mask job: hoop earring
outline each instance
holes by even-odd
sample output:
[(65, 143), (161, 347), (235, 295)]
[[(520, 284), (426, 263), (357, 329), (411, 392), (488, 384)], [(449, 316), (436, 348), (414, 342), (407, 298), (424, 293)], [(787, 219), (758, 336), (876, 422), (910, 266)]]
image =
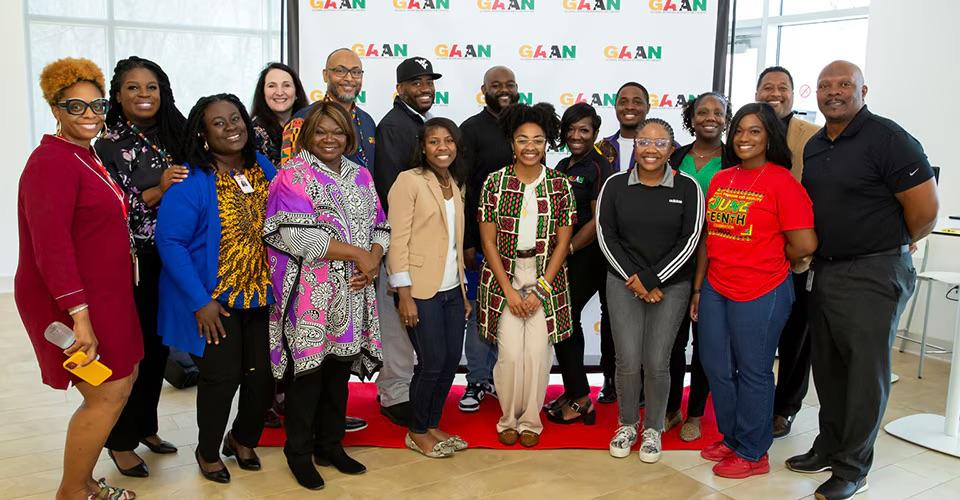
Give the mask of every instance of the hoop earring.
[(204, 151), (209, 151), (209, 146), (207, 141), (205, 139), (204, 142), (203, 147)]
[(56, 127), (55, 136), (58, 137), (62, 137), (62, 127), (61, 123), (58, 119), (56, 123)]

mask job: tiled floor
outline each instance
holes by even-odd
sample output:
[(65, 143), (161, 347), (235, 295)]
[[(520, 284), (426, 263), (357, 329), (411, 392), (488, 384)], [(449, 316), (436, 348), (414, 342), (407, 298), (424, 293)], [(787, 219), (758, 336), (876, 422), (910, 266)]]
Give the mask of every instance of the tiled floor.
[[(803, 475), (784, 470), (783, 459), (808, 449), (817, 432), (817, 399), (812, 389), (789, 437), (776, 441), (770, 451), (771, 474), (744, 480), (714, 478), (708, 464), (694, 450), (665, 452), (659, 464), (642, 464), (635, 455), (623, 460), (612, 459), (604, 450), (520, 450), (514, 451), (470, 450), (447, 460), (429, 460), (406, 450), (367, 448), (350, 450), (353, 456), (367, 465), (369, 473), (355, 478), (322, 469), (327, 485), (321, 492), (309, 492), (298, 487), (287, 469), (280, 448), (259, 449), (264, 468), (262, 472), (245, 472), (227, 460), (234, 481), (226, 486), (203, 481), (192, 459), (196, 436), (194, 390), (179, 391), (166, 386), (160, 404), (160, 435), (181, 446), (178, 455), (156, 456), (140, 447), (152, 473), (148, 480), (121, 477), (104, 452), (96, 469), (96, 477), (105, 476), (110, 483), (137, 490), (140, 498), (175, 498), (179, 500), (202, 498), (439, 498), (578, 499), (678, 498), (795, 499), (809, 497), (828, 474)], [(52, 498), (59, 479), (65, 431), (69, 417), (79, 402), (78, 392), (58, 392), (42, 386), (30, 344), (23, 331), (10, 294), (0, 296), (0, 349), (5, 359), (0, 371), (0, 498)], [(857, 499), (901, 498), (944, 499), (960, 498), (960, 460), (904, 442), (881, 431), (876, 447), (875, 464), (869, 478), (870, 490)], [(948, 365), (934, 360), (926, 365), (924, 380), (916, 379), (916, 356), (894, 354), (894, 368), (902, 377), (894, 387), (884, 422), (917, 412), (943, 413)]]

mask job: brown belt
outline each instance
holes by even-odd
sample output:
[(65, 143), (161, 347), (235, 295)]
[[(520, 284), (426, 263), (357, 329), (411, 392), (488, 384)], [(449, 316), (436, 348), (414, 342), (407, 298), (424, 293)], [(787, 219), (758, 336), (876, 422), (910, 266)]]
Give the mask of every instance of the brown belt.
[(519, 258), (528, 258), (535, 257), (536, 255), (536, 251), (535, 247), (527, 250), (517, 250), (516, 253), (516, 257)]

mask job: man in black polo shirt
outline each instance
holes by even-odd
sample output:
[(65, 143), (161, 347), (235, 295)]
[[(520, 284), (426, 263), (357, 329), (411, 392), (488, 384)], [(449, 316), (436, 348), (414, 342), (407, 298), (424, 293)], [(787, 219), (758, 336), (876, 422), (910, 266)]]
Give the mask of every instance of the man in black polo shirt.
[[(507, 106), (517, 103), (519, 99), (518, 85), (513, 71), (504, 66), (495, 66), (485, 72), (481, 89), (486, 106), (478, 113), (464, 121), (461, 126), (463, 138), (462, 164), (467, 172), (465, 210), (464, 258), (468, 283), (468, 298), (475, 301), (479, 267), (483, 256), (477, 252), (480, 247), (477, 213), (482, 186), (488, 175), (510, 164), (513, 159), (513, 151), (510, 142), (498, 124), (499, 113)], [(497, 358), (496, 345), (483, 341), (476, 332), (475, 306), (469, 320), (465, 340), (465, 352), (467, 364), (467, 386), (459, 404), (459, 410), (466, 412), (477, 411), (485, 395), (497, 397), (492, 378), (492, 370)]]
[(860, 68), (846, 61), (835, 61), (826, 66), (818, 76), (817, 101), (827, 126), (811, 138), (804, 150), (803, 183), (814, 204), (815, 228), (820, 242), (806, 287), (811, 288), (809, 326), (812, 342), (813, 375), (821, 405), (819, 414), (820, 432), (809, 452), (786, 460), (789, 469), (808, 473), (832, 470), (832, 477), (815, 491), (818, 499), (845, 499), (867, 489), (866, 477), (872, 462), (874, 444), (890, 391), (891, 349), (901, 312), (915, 285), (915, 273), (909, 248), (931, 232), (936, 221), (938, 204), (932, 169), (918, 141), (891, 120), (872, 114), (863, 103), (867, 91)]

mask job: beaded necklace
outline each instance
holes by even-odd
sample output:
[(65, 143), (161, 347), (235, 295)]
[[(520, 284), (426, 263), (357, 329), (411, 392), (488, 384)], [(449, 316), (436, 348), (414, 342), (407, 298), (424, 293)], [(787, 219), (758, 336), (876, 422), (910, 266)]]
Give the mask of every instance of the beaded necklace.
[(164, 149), (159, 147), (155, 144), (136, 126), (127, 119), (127, 126), (143, 141), (161, 157), (168, 168), (173, 162), (172, 157)]
[(366, 168), (371, 168), (372, 166), (368, 165), (368, 160), (365, 154), (363, 146), (366, 140), (364, 136), (359, 115), (356, 111), (356, 106), (354, 106), (351, 112), (354, 121), (356, 125), (357, 133), (359, 138), (357, 152), (358, 150), (358, 157), (361, 161), (362, 166)]

